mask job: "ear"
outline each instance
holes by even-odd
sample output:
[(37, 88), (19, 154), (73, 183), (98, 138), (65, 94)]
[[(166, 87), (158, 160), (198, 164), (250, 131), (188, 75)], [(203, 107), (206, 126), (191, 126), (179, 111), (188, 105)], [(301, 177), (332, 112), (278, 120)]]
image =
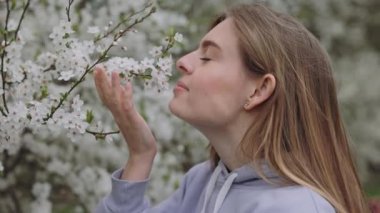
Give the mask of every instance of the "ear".
[(265, 74), (265, 75), (254, 81), (256, 82), (254, 90), (249, 96), (244, 106), (244, 109), (248, 111), (251, 110), (257, 106), (258, 106), (270, 98), (274, 91), (276, 86), (276, 80), (273, 74)]

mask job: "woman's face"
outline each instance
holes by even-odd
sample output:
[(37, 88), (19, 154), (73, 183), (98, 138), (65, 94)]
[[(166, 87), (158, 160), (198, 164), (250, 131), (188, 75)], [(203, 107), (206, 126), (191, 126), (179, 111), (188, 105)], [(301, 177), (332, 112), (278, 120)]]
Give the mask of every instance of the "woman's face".
[(252, 90), (252, 77), (248, 75), (240, 55), (238, 47), (238, 40), (235, 31), (232, 18), (228, 18), (215, 27), (205, 35), (197, 49), (184, 56), (177, 61), (176, 67), (183, 74), (174, 90), (174, 96), (170, 102), (169, 107), (172, 113), (196, 127), (205, 128), (224, 127), (232, 123), (240, 114), (244, 110), (243, 106)]

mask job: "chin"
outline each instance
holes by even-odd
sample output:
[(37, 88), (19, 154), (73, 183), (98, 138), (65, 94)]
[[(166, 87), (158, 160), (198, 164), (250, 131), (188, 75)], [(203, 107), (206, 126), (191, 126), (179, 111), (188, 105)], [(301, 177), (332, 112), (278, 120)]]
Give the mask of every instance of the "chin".
[(187, 120), (185, 113), (186, 114), (184, 110), (184, 107), (182, 107), (178, 105), (179, 103), (174, 99), (172, 99), (169, 103), (168, 107), (171, 113), (177, 117), (187, 122), (188, 122), (188, 118)]
[(171, 113), (180, 118), (182, 117), (179, 116), (178, 107), (176, 105), (174, 97), (173, 99), (171, 99), (168, 105), (168, 107)]
[(168, 107), (171, 113), (174, 114), (175, 114), (173, 110), (173, 99), (171, 99), (168, 105)]

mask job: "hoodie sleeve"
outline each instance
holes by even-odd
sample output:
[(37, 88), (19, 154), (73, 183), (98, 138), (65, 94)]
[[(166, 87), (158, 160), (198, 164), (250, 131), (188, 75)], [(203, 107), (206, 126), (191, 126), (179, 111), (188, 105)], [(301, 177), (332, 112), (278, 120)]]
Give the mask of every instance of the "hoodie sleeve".
[(179, 187), (169, 198), (153, 208), (151, 208), (148, 199), (144, 196), (148, 185), (149, 179), (141, 181), (132, 181), (122, 180), (119, 178), (122, 172), (122, 169), (119, 169), (112, 174), (112, 189), (111, 193), (102, 199), (96, 208), (95, 213), (112, 213), (152, 213), (175, 212), (179, 212), (180, 207), (183, 200), (186, 188), (187, 176), (185, 175), (184, 179)]
[(123, 169), (119, 169), (112, 174), (112, 186), (111, 193), (102, 199), (96, 208), (95, 213), (119, 213), (124, 212), (139, 213), (144, 212), (144, 210), (148, 208), (149, 204), (148, 200), (144, 198), (144, 196), (149, 180), (137, 181), (133, 181), (121, 180), (120, 177)]

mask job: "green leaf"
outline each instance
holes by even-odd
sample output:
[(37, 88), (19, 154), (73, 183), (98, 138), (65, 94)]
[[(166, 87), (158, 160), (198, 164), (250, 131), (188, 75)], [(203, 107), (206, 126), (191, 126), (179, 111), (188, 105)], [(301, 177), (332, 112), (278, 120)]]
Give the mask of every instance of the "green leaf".
[(105, 136), (106, 137), (104, 134), (96, 134), (95, 137), (96, 140), (99, 140), (97, 139), (101, 140), (105, 140)]
[(169, 174), (165, 174), (162, 176), (162, 180), (166, 183), (170, 180), (170, 175)]
[(67, 33), (65, 33), (65, 36), (64, 34), (63, 39), (66, 39), (70, 37), (71, 36)]
[(40, 0), (40, 2), (41, 2), (43, 6), (47, 7), (48, 5), (48, 0)]
[(94, 118), (94, 116), (92, 110), (87, 110), (86, 113), (86, 122), (90, 124), (91, 124)]
[(152, 76), (150, 75), (140, 75), (140, 79), (141, 78), (145, 80), (151, 80), (152, 78)]
[(125, 73), (120, 72), (119, 75), (120, 78), (124, 79), (126, 77)]
[(4, 35), (8, 33), (7, 32), (4, 28), (0, 28), (0, 34)]
[(77, 23), (72, 25), (72, 30), (76, 32), (78, 32), (80, 28), (80, 25)]
[(16, 7), (16, 0), (12, 0), (11, 3), (11, 8), (13, 11)]
[(174, 27), (170, 27), (168, 31), (168, 36), (171, 37), (175, 35), (175, 31)]
[(40, 99), (42, 99), (46, 98), (49, 94), (47, 85), (42, 85), (40, 88), (41, 96), (40, 94)]
[(66, 93), (60, 93), (61, 97), (61, 100), (66, 100), (66, 99), (68, 95), (67, 91)]
[(174, 183), (174, 187), (175, 189), (179, 188), (180, 184), (180, 183), (177, 179)]
[(155, 6), (151, 8), (151, 12), (154, 13), (157, 11), (157, 6), (156, 8)]

